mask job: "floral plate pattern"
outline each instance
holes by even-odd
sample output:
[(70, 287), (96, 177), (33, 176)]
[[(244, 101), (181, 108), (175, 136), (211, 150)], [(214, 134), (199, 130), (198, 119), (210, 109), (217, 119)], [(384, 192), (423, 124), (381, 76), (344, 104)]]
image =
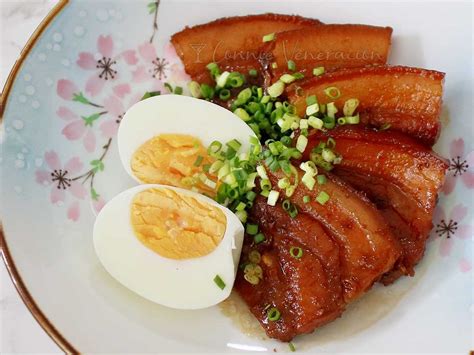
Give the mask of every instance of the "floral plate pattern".
[[(30, 50), (14, 79), (10, 92), (2, 100), (3, 119), (0, 133), (1, 165), (1, 213), (5, 243), (28, 290), (42, 312), (67, 340), (58, 342), (66, 350), (103, 352), (126, 351), (229, 351), (233, 349), (263, 351), (283, 348), (277, 342), (260, 340), (244, 334), (217, 309), (185, 313), (172, 311), (143, 300), (120, 287), (101, 268), (93, 253), (91, 239), (94, 217), (107, 201), (123, 189), (135, 185), (122, 170), (117, 154), (116, 135), (123, 113), (149, 90), (168, 94), (167, 84), (185, 86), (189, 79), (168, 39), (170, 35), (188, 24), (203, 22), (221, 16), (265, 11), (292, 12), (283, 4), (249, 3), (243, 6), (229, 1), (226, 8), (218, 6), (205, 16), (198, 15), (200, 7), (213, 2), (105, 1), (96, 2), (72, 1), (66, 4)], [(457, 82), (463, 75), (449, 72), (450, 68), (461, 65), (463, 59), (430, 62), (433, 44), (428, 43), (426, 61), (412, 63), (409, 56), (394, 45), (394, 57), (406, 64), (429, 67), (447, 71), (445, 108), (458, 110), (456, 116), (443, 113), (444, 130), (435, 150), (449, 160), (450, 166), (434, 221), (434, 226), (426, 257), (416, 278), (400, 281), (410, 291), (394, 306), (403, 313), (411, 308), (426, 312), (441, 308), (445, 316), (463, 329), (451, 333), (441, 326), (437, 331), (449, 338), (444, 344), (433, 340), (408, 347), (391, 340), (394, 351), (425, 349), (432, 349), (468, 350), (469, 319), (472, 315), (472, 272), (474, 164), (472, 106), (468, 96), (472, 75), (467, 82)], [(403, 323), (418, 329), (437, 320), (433, 314), (417, 324), (393, 310), (384, 317), (349, 339), (335, 341), (312, 340), (309, 335), (301, 341), (301, 351), (342, 351), (350, 346), (358, 351), (386, 348), (388, 332), (382, 330), (391, 324), (390, 332), (403, 333)], [(348, 13), (333, 20), (332, 5), (320, 8), (323, 12), (316, 14), (311, 4), (301, 3), (302, 14), (328, 15), (328, 22), (374, 22)], [(400, 26), (388, 14), (380, 23), (393, 25), (396, 33)], [(459, 89), (456, 85), (467, 88), (467, 92), (454, 97), (450, 90)], [(426, 305), (422, 306), (423, 292), (431, 293)], [(368, 344), (372, 333), (380, 334), (380, 339)], [(207, 323), (209, 332), (204, 330), (198, 318)], [(219, 342), (209, 331), (220, 334)], [(429, 42), (430, 36), (423, 34), (424, 40)], [(70, 323), (73, 318), (80, 330)], [(180, 333), (183, 326), (187, 334)]]

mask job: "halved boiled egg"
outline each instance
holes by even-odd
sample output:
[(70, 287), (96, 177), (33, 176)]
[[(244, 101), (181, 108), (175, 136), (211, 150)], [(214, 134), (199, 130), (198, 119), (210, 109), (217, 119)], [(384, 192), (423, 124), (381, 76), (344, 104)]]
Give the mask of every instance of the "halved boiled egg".
[(203, 173), (203, 167), (211, 165), (215, 160), (208, 154), (208, 147), (214, 142), (225, 144), (231, 141), (241, 148), (238, 152), (248, 152), (250, 145), (250, 137), (255, 137), (254, 132), (246, 123), (233, 113), (215, 104), (202, 100), (179, 95), (164, 95), (146, 99), (135, 104), (127, 111), (121, 122), (118, 134), (118, 147), (121, 160), (126, 171), (137, 181), (141, 183), (150, 183), (165, 184), (193, 190), (212, 196), (216, 188), (216, 182), (207, 174)]
[(149, 185), (137, 186), (123, 192), (111, 200), (100, 212), (95, 222), (93, 235), (94, 247), (99, 259), (105, 268), (112, 276), (129, 289), (149, 300), (169, 307), (181, 309), (197, 309), (212, 306), (229, 297), (234, 282), (242, 246), (244, 231), (242, 224), (234, 213), (207, 197), (191, 191), (164, 185)]

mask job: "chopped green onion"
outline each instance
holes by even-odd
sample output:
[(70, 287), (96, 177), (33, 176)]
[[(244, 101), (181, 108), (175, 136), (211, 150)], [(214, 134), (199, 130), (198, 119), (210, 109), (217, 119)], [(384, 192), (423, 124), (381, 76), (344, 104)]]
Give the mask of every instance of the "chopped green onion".
[(217, 160), (213, 163), (212, 163), (209, 169), (209, 173), (212, 174), (216, 173), (217, 172), (223, 167), (225, 163), (224, 162), (220, 160)]
[(271, 187), (271, 183), (270, 180), (266, 179), (261, 179), (260, 182), (260, 186), (262, 190), (270, 190), (272, 186)]
[(296, 349), (293, 343), (291, 342), (289, 342), (288, 345), (291, 352), (295, 352), (296, 350)]
[(250, 201), (254, 201), (254, 198), (255, 200), (257, 194), (253, 191), (248, 191), (246, 195), (247, 200)]
[(226, 143), (226, 145), (236, 151), (236, 152), (239, 151), (239, 150), (242, 145), (238, 140), (234, 139)]
[(268, 181), (268, 176), (265, 169), (263, 165), (258, 165), (256, 169), (257, 173), (261, 179), (267, 179)]
[(308, 119), (301, 119), (299, 124), (299, 128), (302, 129), (307, 129), (309, 128)]
[(336, 99), (340, 97), (341, 95), (341, 94), (340, 90), (336, 87), (332, 86), (334, 87), (329, 87), (325, 89), (324, 90), (325, 94), (330, 98), (332, 99)]
[(245, 122), (247, 122), (251, 120), (251, 118), (247, 112), (242, 108), (236, 108), (238, 109), (234, 110), (234, 114), (235, 114)]
[(338, 111), (337, 107), (336, 107), (334, 102), (331, 102), (326, 105), (327, 112), (327, 116), (333, 119), (335, 119), (335, 115)]
[(302, 182), (309, 190), (313, 190), (316, 181), (311, 173), (305, 173), (302, 178)]
[(247, 219), (248, 215), (246, 211), (244, 210), (240, 211), (237, 211), (235, 214), (239, 219), (242, 223), (245, 223)]
[(230, 99), (231, 94), (229, 90), (227, 89), (224, 89), (220, 90), (219, 94), (219, 98), (224, 101), (226, 101)]
[(246, 227), (246, 233), (250, 235), (256, 235), (258, 232), (258, 225), (256, 224), (247, 224)]
[(286, 84), (289, 84), (295, 81), (296, 79), (293, 75), (289, 74), (285, 74), (280, 77), (280, 79), (281, 81)]
[(309, 203), (311, 199), (310, 200), (310, 196), (306, 195), (303, 197), (303, 202), (305, 203)]
[(331, 149), (325, 148), (322, 151), (321, 155), (324, 160), (329, 163), (331, 163), (335, 160), (336, 156), (336, 155)]
[(218, 63), (211, 62), (206, 65), (206, 68), (210, 71), (214, 71), (219, 70), (219, 68), (217, 64)]
[(205, 99), (211, 99), (213, 98), (215, 93), (214, 88), (206, 84), (201, 84), (200, 88), (201, 94), (201, 96)]
[(183, 88), (180, 86), (176, 86), (174, 90), (174, 94), (178, 95), (182, 95), (183, 91)]
[(308, 138), (303, 135), (300, 135), (297, 140), (296, 144), (296, 148), (299, 152), (303, 153), (305, 150), (308, 143)]
[(218, 141), (214, 141), (209, 145), (208, 150), (208, 154), (212, 155), (213, 154), (218, 153), (221, 149), (223, 144)]
[(352, 116), (359, 104), (359, 100), (354, 98), (346, 101), (345, 102), (343, 109), (344, 116)]
[(255, 263), (253, 264), (258, 264), (261, 260), (261, 254), (256, 250), (252, 250), (249, 254), (248, 258), (250, 262)]
[(236, 211), (242, 211), (247, 207), (245, 203), (241, 202), (239, 202), (239, 203), (235, 208)]
[(254, 236), (254, 243), (257, 244), (261, 243), (261, 242), (265, 241), (266, 238), (265, 238), (264, 234), (260, 233), (259, 233)]
[(298, 259), (300, 259), (303, 255), (303, 249), (299, 247), (291, 247), (290, 250), (290, 255), (295, 258)]
[(226, 285), (222, 279), (219, 275), (216, 275), (214, 279), (213, 280), (216, 285), (222, 290), (226, 287)]
[(310, 106), (317, 103), (317, 99), (315, 95), (311, 95), (311, 96), (306, 97), (306, 102), (307, 106)]
[(292, 204), (289, 210), (288, 209), (288, 214), (289, 214), (291, 218), (295, 218), (298, 214), (298, 210), (296, 206)]
[(267, 91), (268, 91), (269, 96), (274, 98), (279, 96), (283, 93), (285, 88), (285, 84), (283, 82), (279, 80), (270, 86)]
[(385, 123), (379, 128), (379, 132), (380, 131), (388, 130), (391, 126), (391, 124), (389, 123)]
[(201, 98), (202, 94), (201, 93), (200, 85), (196, 81), (192, 81), (188, 83), (188, 88), (192, 96), (196, 98)]
[(219, 87), (224, 88), (230, 76), (230, 72), (226, 71), (223, 72), (223, 73), (219, 75), (216, 81), (216, 85)]
[(249, 73), (249, 76), (255, 77), (259, 74), (258, 73), (256, 69), (250, 69), (248, 73)]
[(329, 139), (328, 137), (327, 143), (327, 147), (330, 149), (334, 149), (336, 146), (336, 140), (335, 142), (334, 138), (330, 137)]
[(199, 155), (196, 159), (194, 163), (194, 166), (199, 167), (201, 164), (203, 160), (203, 156), (201, 156)]
[(292, 205), (290, 201), (291, 200), (285, 199), (282, 203), (282, 207), (285, 211), (289, 211)]
[(340, 125), (345, 125), (347, 122), (345, 117), (341, 117), (337, 119), (337, 123)]
[(271, 190), (268, 196), (267, 200), (267, 204), (271, 206), (275, 206), (280, 194), (281, 193), (275, 190)]
[(314, 116), (310, 116), (308, 119), (308, 125), (316, 129), (320, 129), (319, 130), (323, 128), (324, 123), (321, 119)]
[(318, 103), (315, 103), (308, 106), (307, 105), (306, 111), (306, 115), (309, 116), (316, 114), (319, 110), (319, 106)]
[(327, 181), (327, 179), (325, 175), (317, 175), (317, 181), (319, 185), (322, 185), (326, 183)]
[(260, 281), (260, 279), (263, 279), (263, 272), (262, 268), (258, 265), (254, 263), (248, 263), (244, 268), (244, 279), (253, 285), (257, 285)]
[(234, 88), (241, 87), (244, 83), (244, 78), (242, 74), (238, 72), (232, 72), (229, 77), (228, 80), (228, 85)]
[(280, 311), (275, 307), (271, 307), (267, 312), (267, 314), (268, 320), (273, 321), (277, 321), (280, 319), (281, 315)]
[(313, 68), (313, 75), (316, 76), (322, 75), (325, 71), (324, 67), (320, 66), (321, 67), (317, 67)]
[(360, 122), (360, 118), (358, 113), (357, 115), (348, 117), (345, 117), (346, 119), (347, 124), (359, 124)]
[[(297, 80), (303, 79), (304, 78), (304, 74), (299, 72), (297, 72), (293, 74), (294, 78)], [(300, 94), (299, 96), (301, 96)]]
[(329, 201), (330, 197), (325, 191), (321, 191), (316, 198), (316, 200), (319, 204), (324, 205)]
[(294, 61), (293, 60), (289, 60), (287, 63), (288, 69), (291, 71), (295, 71), (296, 69), (296, 65)]
[(278, 68), (278, 64), (275, 62), (274, 62), (271, 64), (272, 68), (273, 69), (277, 69)]
[(333, 129), (335, 127), (336, 123), (336, 122), (335, 118), (327, 116), (326, 115), (323, 119), (324, 125), (323, 123), (324, 128), (329, 129)]
[(262, 37), (263, 42), (268, 42), (273, 41), (275, 37), (275, 33), (269, 33), (271, 34), (264, 35), (263, 38)]
[(284, 177), (286, 178), (283, 178), (279, 179), (278, 184), (277, 184), (280, 189), (284, 189), (288, 187), (289, 185), (290, 187), (290, 182), (288, 178)]

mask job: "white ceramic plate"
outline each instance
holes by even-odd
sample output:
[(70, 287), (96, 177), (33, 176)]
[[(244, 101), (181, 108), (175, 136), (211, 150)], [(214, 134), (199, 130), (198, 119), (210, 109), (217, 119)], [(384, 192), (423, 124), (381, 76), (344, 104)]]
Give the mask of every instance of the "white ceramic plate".
[[(161, 88), (164, 81), (179, 84), (187, 80), (179, 61), (169, 45), (169, 36), (184, 27), (227, 16), (266, 12), (294, 13), (317, 18), (327, 23), (361, 23), (392, 26), (394, 30), (391, 63), (422, 67), (446, 72), (442, 136), (434, 149), (451, 162), (447, 185), (440, 197), (440, 207), (434, 221), (435, 226), (427, 252), (414, 278), (405, 278), (388, 288), (377, 286), (347, 311), (342, 318), (310, 335), (295, 340), (298, 352), (426, 352), (467, 352), (473, 345), (472, 245), (474, 165), (473, 142), (472, 2), (399, 2), (195, 1), (162, 1), (157, 11), (146, 1), (72, 1), (60, 3), (32, 39), (9, 79), (2, 95), (1, 156), (1, 216), (3, 225), (2, 248), (3, 256), (23, 298), (42, 325), (64, 350), (86, 352), (175, 352), (288, 351), (288, 345), (259, 337), (252, 322), (241, 328), (247, 316), (244, 308), (229, 301), (224, 311), (218, 307), (197, 311), (176, 311), (151, 303), (122, 287), (105, 272), (94, 254), (91, 237), (95, 213), (107, 200), (134, 183), (123, 170), (118, 157), (115, 137), (117, 124), (125, 110), (147, 90)], [(107, 65), (97, 70), (96, 61), (103, 57), (112, 58), (114, 74)], [(110, 78), (106, 81), (99, 77), (104, 68)]]

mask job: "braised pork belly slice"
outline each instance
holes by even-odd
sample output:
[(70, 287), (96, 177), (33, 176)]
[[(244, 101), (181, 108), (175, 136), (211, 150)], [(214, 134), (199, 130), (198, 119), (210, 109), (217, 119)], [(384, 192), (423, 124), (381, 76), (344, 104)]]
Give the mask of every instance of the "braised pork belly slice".
[(330, 24), (322, 26), (317, 26), (307, 29), (300, 29), (278, 33), (274, 41), (268, 42), (261, 51), (271, 53), (271, 60), (275, 65), (269, 67), (273, 81), (278, 80), (281, 75), (289, 72), (287, 63), (291, 59), (296, 65), (296, 71), (304, 74), (306, 78), (311, 78), (315, 67), (323, 66), (326, 72), (342, 68), (362, 67), (368, 65), (381, 65), (386, 64), (390, 48), (392, 28), (351, 24)]
[(277, 32), (298, 29), (307, 29), (320, 25), (320, 21), (297, 16), (266, 13), (266, 14), (222, 18), (208, 23), (186, 28), (171, 37), (171, 41), (183, 63), (186, 71), (193, 79), (199, 82), (212, 82), (205, 65), (211, 62), (217, 63), (222, 70), (239, 71), (245, 74), (250, 69), (260, 69), (260, 61), (265, 59), (260, 50), (263, 42), (263, 36)]
[(383, 283), (390, 283), (402, 274), (413, 275), (415, 266), (423, 256), (427, 239), (432, 228), (432, 220), (439, 190), (443, 184), (446, 170), (448, 166), (446, 162), (430, 150), (409, 137), (399, 133), (389, 131), (379, 132), (369, 129), (355, 126), (351, 127), (343, 126), (326, 132), (316, 131), (312, 132), (309, 137), (309, 142), (305, 152), (305, 158), (308, 159), (312, 148), (332, 137), (336, 142), (336, 150), (342, 157), (341, 163), (335, 166), (333, 173), (357, 189), (365, 192), (383, 214), (393, 233), (399, 240), (403, 250), (403, 255), (393, 271), (383, 279)]
[[(342, 281), (345, 303), (349, 302), (357, 298), (370, 288), (382, 275), (391, 270), (401, 255), (401, 247), (378, 210), (366, 197), (335, 176), (327, 174), (327, 182), (323, 185), (316, 184), (313, 190), (307, 189), (305, 185), (300, 183), (293, 194), (289, 199), (302, 212), (319, 222), (323, 228), (339, 246)], [(268, 173), (273, 189), (277, 189), (278, 180), (284, 176), (283, 172)], [(322, 194), (329, 194), (329, 199), (326, 203), (322, 204), (315, 199)], [(304, 196), (310, 196), (310, 202), (304, 203)], [(303, 173), (298, 169), (299, 181)], [(284, 198), (285, 191), (280, 191), (281, 198)]]
[[(376, 66), (365, 68), (341, 70), (310, 79), (288, 88), (288, 96), (290, 103), (294, 104), (299, 115), (304, 116), (306, 108), (306, 97), (316, 95), (319, 103), (325, 104), (333, 101), (341, 112), (346, 100), (354, 98), (358, 99), (360, 103), (358, 109), (362, 123), (376, 127), (380, 127), (390, 125), (391, 129), (403, 132), (420, 140), (426, 145), (433, 145), (439, 135), (440, 125), (439, 117), (441, 109), (444, 73), (429, 70), (399, 66)], [(329, 97), (323, 90), (332, 86), (339, 90), (340, 96), (336, 99)]]
[[(246, 281), (243, 266), (239, 269), (235, 287), (269, 336), (284, 341), (290, 341), (295, 335), (312, 332), (316, 328), (338, 317), (343, 311), (345, 306), (342, 286), (338, 244), (329, 237), (320, 224), (310, 217), (303, 214), (293, 219), (279, 205), (274, 207), (268, 205), (266, 199), (258, 196), (248, 218), (259, 224), (260, 231), (264, 233), (266, 240), (258, 244), (254, 244), (252, 236), (246, 236), (241, 259), (242, 266), (248, 264), (252, 258), (249, 254), (257, 250), (262, 257), (257, 264), (263, 269), (263, 276), (256, 285)], [(275, 307), (281, 314), (277, 321), (269, 320), (268, 311)], [(296, 258), (290, 254), (292, 250), (295, 256), (295, 248), (301, 248), (301, 258)]]

